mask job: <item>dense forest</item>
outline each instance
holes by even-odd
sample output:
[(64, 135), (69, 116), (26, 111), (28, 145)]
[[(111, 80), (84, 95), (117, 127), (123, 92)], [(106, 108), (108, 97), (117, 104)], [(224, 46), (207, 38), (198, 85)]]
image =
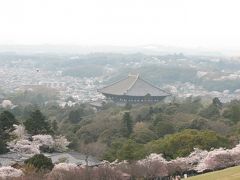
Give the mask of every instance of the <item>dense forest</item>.
[[(44, 134), (65, 135), (70, 142), (69, 148), (87, 154), (97, 157), (101, 160), (105, 159), (111, 161), (116, 159), (123, 160), (134, 160), (141, 159), (152, 153), (162, 153), (165, 159), (174, 159), (177, 157), (184, 157), (190, 154), (196, 148), (207, 150), (214, 148), (224, 147), (229, 148), (235, 146), (239, 141), (240, 125), (239, 127), (240, 115), (240, 101), (234, 100), (228, 103), (221, 103), (219, 99), (215, 98), (210, 102), (204, 101), (200, 98), (194, 98), (190, 97), (183, 100), (178, 100), (174, 99), (169, 102), (161, 102), (157, 104), (144, 104), (119, 106), (111, 103), (105, 103), (101, 109), (97, 110), (89, 104), (78, 104), (73, 107), (66, 106), (61, 108), (57, 104), (51, 103), (46, 105), (42, 104), (24, 104), (20, 105), (10, 109), (2, 108), (0, 117), (1, 123), (9, 116), (11, 120), (11, 124), (19, 123), (25, 125), (27, 130), (31, 134)], [(2, 152), (6, 152), (6, 148), (4, 148), (4, 142), (1, 141), (1, 146)], [(13, 95), (13, 101), (20, 99)], [(5, 128), (2, 124), (0, 128)]]

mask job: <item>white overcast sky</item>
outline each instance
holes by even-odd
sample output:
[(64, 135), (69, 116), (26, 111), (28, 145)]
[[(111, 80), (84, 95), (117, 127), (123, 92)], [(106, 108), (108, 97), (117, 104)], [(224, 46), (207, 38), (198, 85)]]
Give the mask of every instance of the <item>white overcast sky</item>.
[(240, 50), (240, 0), (0, 0), (0, 44), (48, 44), (93, 45), (104, 45), (127, 46), (147, 45), (151, 44), (184, 47), (222, 48)]

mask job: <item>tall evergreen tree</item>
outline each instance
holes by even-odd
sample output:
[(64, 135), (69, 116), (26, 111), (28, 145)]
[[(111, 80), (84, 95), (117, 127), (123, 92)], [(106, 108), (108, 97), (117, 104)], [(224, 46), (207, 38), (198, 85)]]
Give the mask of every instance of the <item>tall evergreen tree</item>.
[(0, 116), (0, 131), (2, 132), (8, 130), (12, 130), (13, 128), (13, 124), (17, 124), (17, 120), (15, 118), (13, 114), (8, 111), (5, 111), (1, 113)]
[(13, 125), (16, 124), (17, 124), (17, 120), (15, 118), (13, 114), (8, 111), (5, 111), (0, 114), (0, 155), (1, 153), (5, 153), (9, 150), (7, 150), (7, 146), (6, 144), (10, 139), (10, 135), (9, 133), (14, 129)]
[(83, 110), (81, 109), (76, 109), (78, 110), (74, 110), (70, 111), (68, 118), (72, 123), (78, 123), (81, 119), (81, 115), (83, 114)]
[(124, 135), (127, 137), (132, 133), (133, 129), (133, 123), (129, 112), (125, 112), (123, 116), (123, 127), (124, 125), (123, 130), (124, 128), (123, 132), (124, 130)]
[(8, 152), (7, 146), (5, 142), (1, 139), (0, 140), (0, 154), (2, 154)]
[(45, 116), (42, 114), (40, 110), (36, 110), (31, 113), (30, 118), (25, 121), (24, 123), (25, 127), (28, 132), (29, 133), (33, 135), (40, 134), (51, 134), (52, 132), (50, 125), (46, 120)]

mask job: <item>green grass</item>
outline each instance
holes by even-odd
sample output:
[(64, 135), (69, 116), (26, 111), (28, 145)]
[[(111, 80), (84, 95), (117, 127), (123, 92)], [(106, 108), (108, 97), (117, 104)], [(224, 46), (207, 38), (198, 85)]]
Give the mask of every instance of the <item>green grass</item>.
[(240, 180), (240, 166), (235, 166), (237, 167), (233, 167), (218, 171), (216, 171), (200, 175), (189, 178), (187, 179), (190, 180)]

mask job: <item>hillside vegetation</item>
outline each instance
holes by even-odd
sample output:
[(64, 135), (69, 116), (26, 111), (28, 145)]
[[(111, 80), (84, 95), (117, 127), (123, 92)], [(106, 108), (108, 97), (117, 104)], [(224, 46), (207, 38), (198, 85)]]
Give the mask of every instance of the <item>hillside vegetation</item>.
[(62, 134), (66, 136), (71, 143), (69, 147), (75, 150), (93, 155), (101, 159), (106, 159), (113, 162), (115, 159), (124, 160), (135, 160), (143, 158), (151, 153), (162, 153), (166, 159), (174, 159), (177, 157), (183, 157), (188, 155), (196, 148), (208, 150), (212, 148), (224, 147), (229, 148), (237, 144), (239, 140), (240, 126), (240, 101), (235, 100), (229, 103), (222, 104), (216, 97), (209, 103), (199, 98), (190, 98), (180, 101), (173, 101), (169, 103), (162, 102), (154, 105), (145, 104), (133, 106), (127, 103), (123, 108), (112, 104), (105, 104), (100, 111), (94, 110), (90, 105), (86, 104), (77, 105), (73, 107), (67, 107), (61, 108), (55, 104), (39, 105), (38, 106), (30, 105), (25, 106), (21, 105), (8, 111), (13, 113), (20, 123), (27, 123), (32, 111), (39, 109), (45, 116), (55, 134)]

